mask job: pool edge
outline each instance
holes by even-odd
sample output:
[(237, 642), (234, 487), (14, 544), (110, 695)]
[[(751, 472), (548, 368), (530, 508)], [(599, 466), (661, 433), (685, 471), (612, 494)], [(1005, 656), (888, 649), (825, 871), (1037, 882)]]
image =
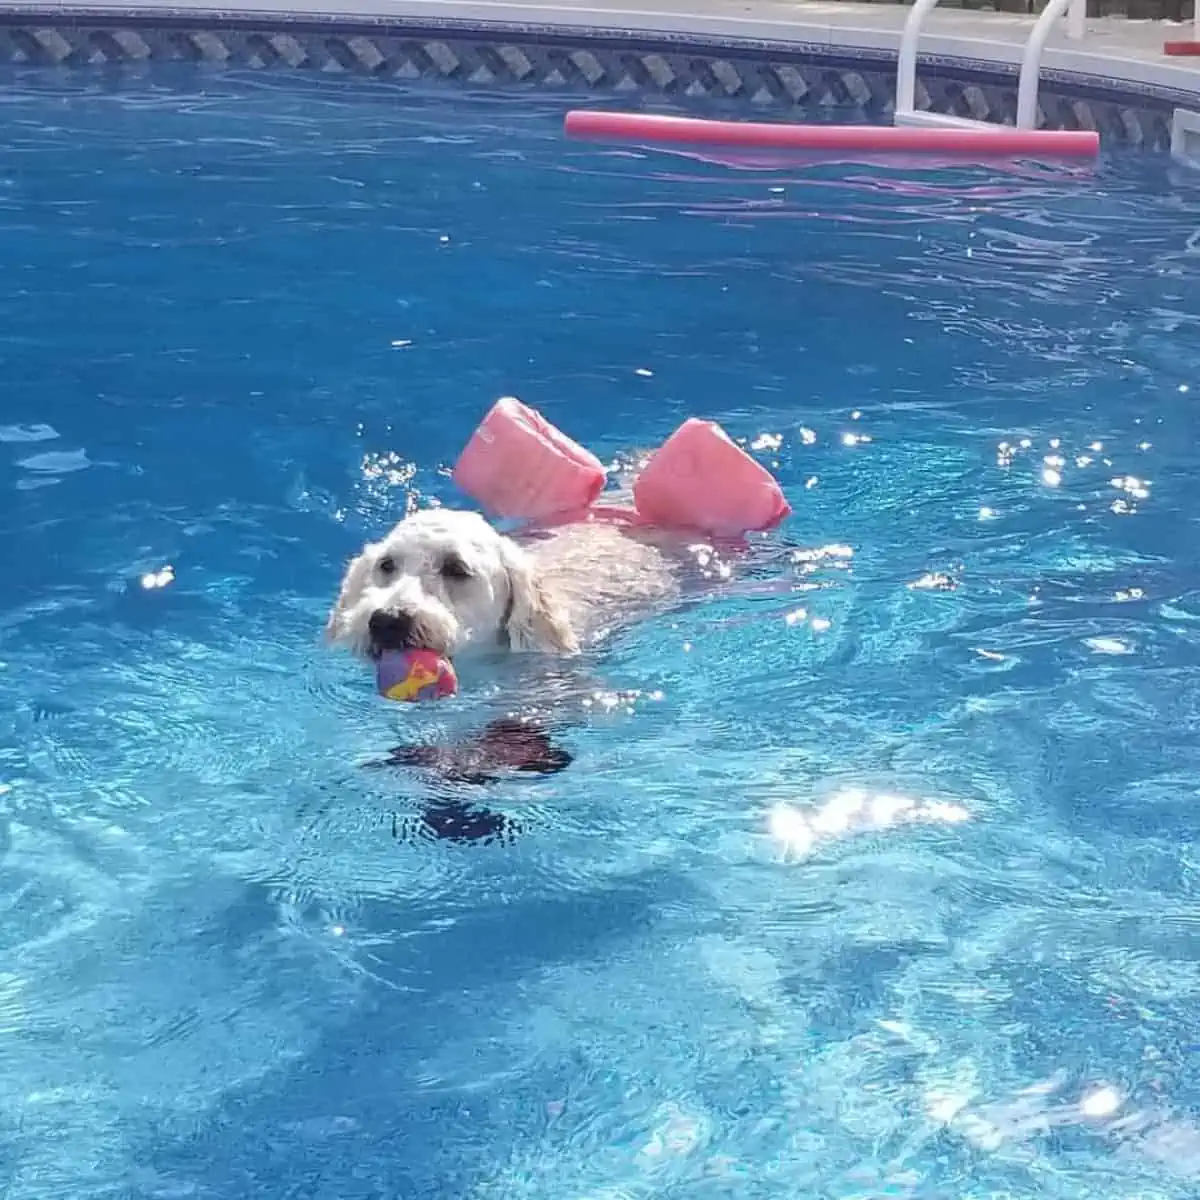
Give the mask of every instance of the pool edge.
[[(714, 101), (742, 111), (802, 118), (808, 109), (845, 109), (849, 121), (890, 119), (896, 54), (883, 29), (725, 18), (692, 18), (683, 13), (641, 13), (638, 28), (584, 23), (582, 16), (620, 16), (613, 10), (579, 9), (546, 21), (546, 7), (481, 2), (432, 4), (410, 0), (402, 12), (256, 9), (222, 7), (0, 3), (0, 65), (78, 69), (147, 66), (170, 61), (205, 68), (302, 71), (408, 82), (431, 80), (477, 88), (517, 87), (683, 106)], [(1200, 73), (1169, 67), (1149, 72), (1164, 78), (1197, 81), (1189, 88), (1061, 66), (1050, 65), (1043, 73), (1042, 124), (1049, 129), (1098, 129), (1103, 142), (1165, 150), (1169, 145), (1171, 111), (1178, 106), (1200, 107)], [(1011, 122), (1015, 113), (1016, 71), (1014, 43), (930, 36), (932, 52), (921, 55), (917, 107), (990, 121)], [(1089, 56), (1073, 53), (1058, 59), (1087, 64)]]

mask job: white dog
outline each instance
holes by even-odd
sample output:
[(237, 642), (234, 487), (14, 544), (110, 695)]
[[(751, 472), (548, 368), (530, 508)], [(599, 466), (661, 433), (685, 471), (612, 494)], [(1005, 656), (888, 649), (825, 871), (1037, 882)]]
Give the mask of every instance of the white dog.
[(526, 652), (518, 673), (525, 678), (520, 711), (489, 721), (482, 730), (445, 744), (421, 742), (397, 746), (367, 767), (416, 768), (430, 776), (434, 786), (419, 815), (392, 822), (395, 836), (416, 834), (460, 841), (507, 840), (519, 832), (522, 823), (478, 803), (462, 790), (492, 783), (511, 772), (545, 775), (561, 771), (573, 760), (569, 751), (552, 741), (551, 730), (596, 684), (573, 658), (616, 626), (673, 603), (697, 562), (707, 561), (706, 551), (664, 533), (597, 520), (543, 530), (520, 542), (504, 535), (476, 513), (434, 508), (405, 517), (382, 540), (365, 545), (348, 565), (325, 629), (329, 640), (370, 661), (386, 650), (429, 649), (455, 659), (461, 676), (472, 651)]
[(616, 624), (673, 599), (679, 588), (678, 561), (660, 536), (598, 520), (547, 530), (525, 546), (499, 532), (481, 516), (471, 512), (435, 508), (417, 512), (400, 521), (382, 540), (366, 545), (348, 565), (325, 631), (329, 640), (369, 660), (385, 650), (425, 648), (456, 658), (474, 649), (528, 651), (570, 656)]

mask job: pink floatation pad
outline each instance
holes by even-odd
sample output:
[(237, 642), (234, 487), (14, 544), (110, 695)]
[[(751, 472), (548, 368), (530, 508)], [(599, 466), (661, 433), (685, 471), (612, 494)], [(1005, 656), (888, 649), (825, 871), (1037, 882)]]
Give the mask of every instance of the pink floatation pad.
[(692, 528), (716, 536), (732, 536), (773, 528), (792, 512), (778, 482), (765, 468), (731, 440), (718, 424), (693, 418), (686, 421), (653, 456), (634, 484), (635, 506), (642, 521), (659, 526)]
[(494, 516), (543, 524), (588, 517), (692, 530), (721, 538), (771, 529), (792, 512), (778, 483), (765, 468), (731, 440), (717, 423), (690, 418), (656, 451), (634, 484), (634, 510), (596, 506), (605, 482), (605, 471), (599, 460), (534, 411), (511, 397), (497, 401), (471, 438), (453, 471), (454, 482)]
[(605, 469), (596, 457), (520, 401), (509, 397), (500, 399), (487, 414), (461, 454), (452, 474), (455, 483), (495, 517), (541, 522), (591, 507), (605, 486)]

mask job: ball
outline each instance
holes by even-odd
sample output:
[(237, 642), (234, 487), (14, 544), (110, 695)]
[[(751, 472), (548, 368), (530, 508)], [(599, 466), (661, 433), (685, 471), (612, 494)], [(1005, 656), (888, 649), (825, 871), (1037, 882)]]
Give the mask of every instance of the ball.
[(457, 691), (458, 683), (454, 668), (448, 658), (430, 650), (407, 650), (398, 652), (389, 650), (380, 655), (376, 665), (377, 689), (382, 696), (396, 701), (414, 701), (440, 698), (452, 695)]

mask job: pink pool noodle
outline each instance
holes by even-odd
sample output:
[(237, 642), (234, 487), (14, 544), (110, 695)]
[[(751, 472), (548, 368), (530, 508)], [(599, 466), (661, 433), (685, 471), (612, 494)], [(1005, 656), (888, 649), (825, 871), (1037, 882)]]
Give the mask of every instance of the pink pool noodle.
[(497, 401), (472, 436), (454, 468), (452, 477), (458, 486), (495, 517), (539, 522), (589, 508), (596, 501), (605, 483), (605, 469), (598, 459), (534, 411), (510, 396)]
[(689, 419), (658, 449), (633, 485), (635, 505), (641, 520), (652, 525), (693, 529), (717, 536), (731, 536), (773, 528), (792, 512), (776, 479), (758, 462), (736, 445), (716, 422)]
[(1099, 134), (1089, 130), (1029, 130), (997, 125), (976, 129), (862, 125), (840, 125), (707, 120), (658, 114), (575, 110), (568, 112), (564, 124), (566, 135), (649, 144), (723, 145), (759, 149), (771, 149), (927, 153), (974, 158), (1008, 156), (1095, 157), (1099, 151)]

